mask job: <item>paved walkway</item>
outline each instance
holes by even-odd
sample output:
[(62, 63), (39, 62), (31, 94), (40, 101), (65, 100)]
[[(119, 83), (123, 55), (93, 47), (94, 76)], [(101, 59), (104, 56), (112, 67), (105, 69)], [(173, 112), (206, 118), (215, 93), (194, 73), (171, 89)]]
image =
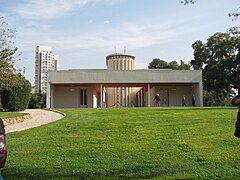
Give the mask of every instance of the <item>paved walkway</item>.
[(20, 131), (28, 129), (35, 127), (40, 126), (44, 124), (58, 120), (64, 117), (62, 114), (55, 112), (46, 110), (38, 109), (28, 109), (24, 111), (23, 112), (23, 113), (27, 113), (31, 115), (32, 117), (32, 119), (19, 123), (12, 125), (5, 126), (6, 132), (7, 133), (8, 133), (16, 131)]

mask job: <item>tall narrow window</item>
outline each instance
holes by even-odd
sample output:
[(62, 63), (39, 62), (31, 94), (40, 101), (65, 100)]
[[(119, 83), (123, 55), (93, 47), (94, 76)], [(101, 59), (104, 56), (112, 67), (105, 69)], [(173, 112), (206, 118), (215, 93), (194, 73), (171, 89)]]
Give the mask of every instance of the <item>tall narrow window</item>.
[(80, 89), (80, 105), (82, 106), (86, 106), (87, 104), (87, 89)]

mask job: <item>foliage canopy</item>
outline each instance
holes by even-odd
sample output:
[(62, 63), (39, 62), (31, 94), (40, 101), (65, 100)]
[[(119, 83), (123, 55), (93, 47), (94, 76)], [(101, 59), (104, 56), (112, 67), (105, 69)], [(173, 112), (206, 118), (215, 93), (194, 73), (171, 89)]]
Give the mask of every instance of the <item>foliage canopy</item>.
[(25, 110), (28, 106), (30, 98), (31, 90), (31, 83), (22, 76), (23, 75), (18, 74), (16, 76), (15, 74), (15, 79), (17, 83), (16, 83), (7, 89), (3, 90), (1, 94), (1, 99), (2, 107), (7, 111), (20, 111)]
[(217, 93), (217, 94), (222, 93), (230, 94), (232, 88), (236, 89), (240, 89), (240, 38), (232, 35), (228, 33), (219, 33), (219, 32), (208, 38), (205, 44), (199, 40), (195, 42), (192, 46), (194, 50), (194, 59), (190, 63), (194, 69), (203, 69), (203, 80), (204, 90), (209, 92), (213, 91)]
[(0, 91), (4, 89), (8, 89), (11, 85), (15, 83), (14, 73), (15, 73), (14, 65), (15, 59), (15, 55), (17, 51), (17, 48), (13, 46), (13, 40), (15, 37), (14, 35), (16, 31), (17, 30), (9, 28), (7, 23), (4, 21), (3, 17), (0, 17)]
[(181, 60), (180, 65), (179, 65), (177, 61), (173, 61), (169, 62), (169, 63), (165, 61), (160, 59), (161, 58), (156, 58), (152, 60), (149, 64), (148, 69), (166, 69), (181, 70), (188, 70), (190, 69), (190, 65)]

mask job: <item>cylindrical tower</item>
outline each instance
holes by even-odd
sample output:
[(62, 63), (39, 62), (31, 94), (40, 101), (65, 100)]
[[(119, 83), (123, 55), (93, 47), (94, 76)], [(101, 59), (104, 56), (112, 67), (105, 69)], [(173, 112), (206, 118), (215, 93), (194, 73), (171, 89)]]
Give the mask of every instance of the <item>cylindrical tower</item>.
[(135, 68), (135, 56), (133, 55), (128, 54), (114, 53), (116, 54), (111, 54), (106, 57), (106, 64), (108, 69), (111, 70), (134, 70)]
[[(133, 89), (135, 88), (129, 87), (122, 87), (110, 88), (111, 87), (107, 88), (107, 107), (131, 107), (135, 105), (134, 100), (135, 91)], [(116, 54), (111, 54), (106, 57), (106, 61), (107, 69), (110, 70), (134, 70), (135, 68), (135, 56), (130, 54), (114, 53)]]

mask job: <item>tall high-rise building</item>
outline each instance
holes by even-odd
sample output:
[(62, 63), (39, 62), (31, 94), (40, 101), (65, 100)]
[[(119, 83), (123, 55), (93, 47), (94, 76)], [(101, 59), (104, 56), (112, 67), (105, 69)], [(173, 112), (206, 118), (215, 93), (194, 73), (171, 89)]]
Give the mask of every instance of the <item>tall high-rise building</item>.
[(52, 47), (48, 46), (38, 46), (36, 47), (35, 62), (35, 85), (34, 92), (37, 93), (46, 93), (47, 89), (47, 71), (51, 70), (58, 70), (59, 59), (59, 55), (57, 55), (53, 54), (52, 49)]

